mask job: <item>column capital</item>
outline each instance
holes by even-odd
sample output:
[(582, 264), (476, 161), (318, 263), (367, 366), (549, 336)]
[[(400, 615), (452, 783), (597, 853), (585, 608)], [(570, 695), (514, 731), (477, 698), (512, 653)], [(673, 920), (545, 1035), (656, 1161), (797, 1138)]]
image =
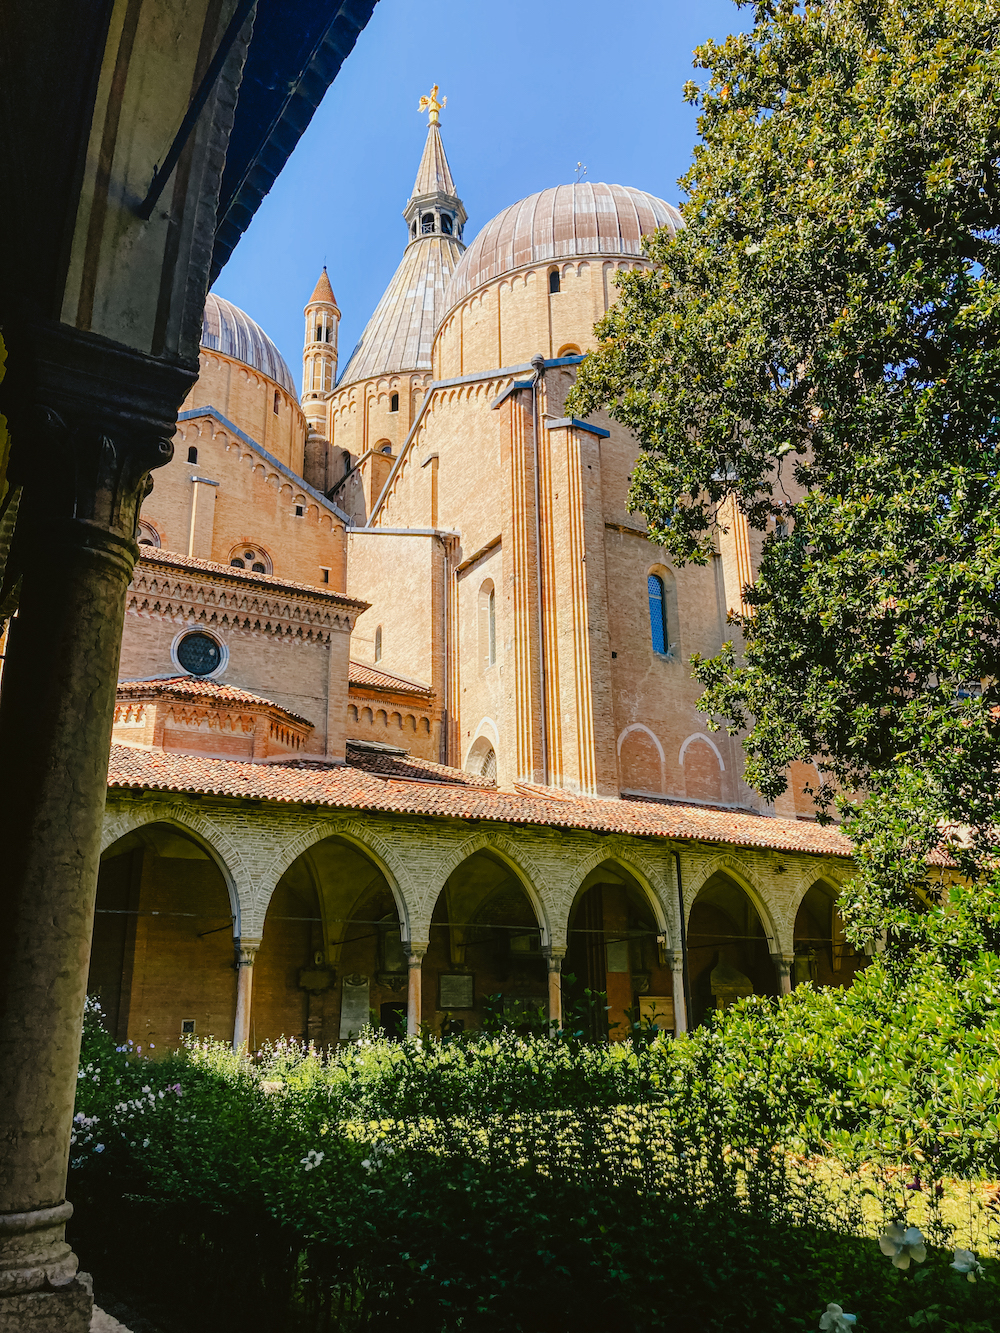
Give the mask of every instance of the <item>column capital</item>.
[(794, 964), (795, 957), (794, 953), (787, 953), (780, 951), (773, 951), (770, 955), (772, 961), (780, 974), (785, 975), (790, 972)]
[(429, 941), (410, 941), (407, 946), (407, 950), (408, 962), (410, 967), (420, 966), (429, 949)]
[(261, 946), (261, 939), (256, 937), (234, 937), (234, 943), (236, 954), (236, 968), (253, 966), (257, 954)]
[(129, 574), (137, 554), (135, 539), (139, 509), (151, 487), (149, 472), (171, 460), (177, 409), (197, 376), (197, 364), (158, 359), (115, 343), (105, 337), (46, 320), (32, 326), (30, 336), (34, 377), (30, 386), (20, 379), (9, 396), (12, 445), (9, 474), (12, 483), (23, 488), (12, 559), (23, 569), (51, 546), (100, 547), (111, 536)]
[(669, 956), (671, 969), (675, 972), (683, 972), (684, 966), (684, 952), (680, 948), (667, 951)]
[(547, 945), (542, 947), (542, 952), (546, 961), (547, 967), (550, 972), (560, 972), (564, 960), (568, 949), (564, 946)]

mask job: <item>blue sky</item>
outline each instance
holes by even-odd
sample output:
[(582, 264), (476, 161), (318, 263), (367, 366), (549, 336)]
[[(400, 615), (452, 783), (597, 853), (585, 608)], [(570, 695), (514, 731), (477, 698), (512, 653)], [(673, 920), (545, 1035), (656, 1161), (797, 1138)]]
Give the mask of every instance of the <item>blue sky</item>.
[(691, 69), (692, 51), (699, 42), (749, 27), (751, 13), (726, 0), (458, 0), (379, 0), (369, 24), (213, 289), (248, 312), (278, 344), (298, 383), (301, 373), (302, 309), (325, 262), (342, 312), (339, 355), (343, 366), (398, 262), (407, 237), (401, 213), (411, 190), (427, 130), (416, 103), (435, 81), (449, 100), (440, 124), (456, 185), (469, 214), (466, 241), (508, 204), (546, 187), (573, 180), (578, 160), (586, 165), (588, 179), (638, 186), (676, 203), (678, 178), (688, 168), (696, 135), (695, 114), (681, 99), (684, 81), (707, 76)]

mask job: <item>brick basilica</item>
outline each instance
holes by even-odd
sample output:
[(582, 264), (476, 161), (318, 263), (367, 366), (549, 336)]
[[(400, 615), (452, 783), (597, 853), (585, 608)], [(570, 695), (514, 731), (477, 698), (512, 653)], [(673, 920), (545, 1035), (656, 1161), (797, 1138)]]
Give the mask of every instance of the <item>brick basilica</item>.
[(846, 985), (864, 962), (845, 942), (835, 900), (851, 865), (846, 838), (815, 823), (799, 772), (778, 807), (765, 807), (743, 781), (739, 743), (706, 727), (687, 661), (717, 652), (759, 557), (760, 537), (733, 514), (711, 565), (674, 569), (625, 505), (637, 442), (611, 419), (568, 417), (563, 404), (622, 271), (646, 265), (642, 235), (683, 225), (674, 207), (639, 188), (583, 182), (546, 189), (505, 209), (465, 245), (466, 215), (442, 142), (435, 88), (424, 150), (404, 217), (402, 259), (357, 345), (340, 371), (337, 300), (325, 268), (306, 306), (302, 398), (276, 346), (247, 314), (214, 294), (205, 308), (199, 376), (180, 414), (173, 461), (160, 470), (139, 518), (141, 556), (128, 591), (90, 978), (117, 1038), (168, 1050), (189, 1033), (255, 1047), (284, 1035), (330, 1046), (371, 1023), (390, 1032), (478, 1026), (488, 1000), (516, 1020), (541, 1010), (555, 1023), (584, 986), (607, 992), (613, 1037), (633, 1011), (678, 1034), (742, 993), (778, 994), (805, 980)]

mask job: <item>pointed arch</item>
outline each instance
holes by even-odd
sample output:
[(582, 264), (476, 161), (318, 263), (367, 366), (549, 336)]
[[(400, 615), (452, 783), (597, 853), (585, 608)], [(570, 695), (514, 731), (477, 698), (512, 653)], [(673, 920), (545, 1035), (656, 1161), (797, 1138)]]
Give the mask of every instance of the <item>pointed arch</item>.
[(400, 923), (401, 939), (410, 940), (411, 904), (416, 896), (408, 875), (402, 855), (387, 840), (372, 832), (371, 828), (356, 819), (322, 821), (302, 830), (287, 842), (259, 874), (260, 887), (256, 891), (253, 904), (254, 921), (259, 921), (261, 931), (271, 897), (281, 878), (294, 862), (318, 843), (333, 837), (342, 838), (368, 858), (383, 874), (394, 899)]
[(757, 913), (772, 953), (790, 951), (791, 939), (785, 939), (785, 920), (776, 913), (768, 899), (767, 892), (754, 871), (740, 859), (731, 853), (723, 853), (699, 865), (696, 875), (685, 878), (684, 890), (686, 923), (690, 921), (691, 911), (702, 889), (714, 875), (721, 872), (733, 880), (746, 894)]
[(436, 887), (425, 906), (424, 920), (428, 929), (435, 905), (450, 877), (465, 861), (478, 852), (489, 852), (494, 854), (508, 867), (523, 889), (534, 911), (539, 927), (543, 947), (552, 943), (550, 915), (537, 887), (542, 881), (541, 869), (510, 838), (495, 832), (473, 834), (453, 848), (438, 865), (436, 873)]
[(563, 929), (567, 928), (570, 913), (584, 882), (590, 874), (604, 864), (617, 865), (633, 878), (649, 902), (657, 925), (666, 937), (668, 948), (673, 948), (675, 940), (679, 938), (678, 917), (674, 886), (665, 879), (659, 868), (630, 844), (610, 839), (606, 843), (595, 848), (575, 864), (568, 887), (569, 891), (564, 905), (566, 917)]
[(143, 805), (140, 811), (107, 811), (102, 832), (101, 856), (125, 836), (153, 824), (170, 824), (188, 835), (206, 851), (221, 873), (229, 896), (234, 921), (233, 932), (235, 938), (241, 936), (248, 909), (251, 913), (255, 889), (252, 876), (235, 843), (219, 828), (203, 816), (182, 805)]

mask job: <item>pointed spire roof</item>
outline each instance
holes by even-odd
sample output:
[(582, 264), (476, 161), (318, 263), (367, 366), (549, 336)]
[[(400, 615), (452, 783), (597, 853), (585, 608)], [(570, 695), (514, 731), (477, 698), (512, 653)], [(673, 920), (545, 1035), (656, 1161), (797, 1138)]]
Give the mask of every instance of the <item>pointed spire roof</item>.
[(444, 294), (465, 248), (461, 235), (467, 216), (456, 189), (442, 142), (434, 106), (413, 190), (404, 212), (409, 238), (400, 263), (341, 375), (337, 387), (381, 374), (430, 369), (433, 339), (444, 308)]
[(423, 153), (411, 194), (411, 198), (438, 193), (457, 198), (455, 186), (437, 122), (428, 125), (428, 132)]
[(336, 301), (325, 264), (308, 303), (309, 305), (319, 302), (331, 303), (336, 305)]

